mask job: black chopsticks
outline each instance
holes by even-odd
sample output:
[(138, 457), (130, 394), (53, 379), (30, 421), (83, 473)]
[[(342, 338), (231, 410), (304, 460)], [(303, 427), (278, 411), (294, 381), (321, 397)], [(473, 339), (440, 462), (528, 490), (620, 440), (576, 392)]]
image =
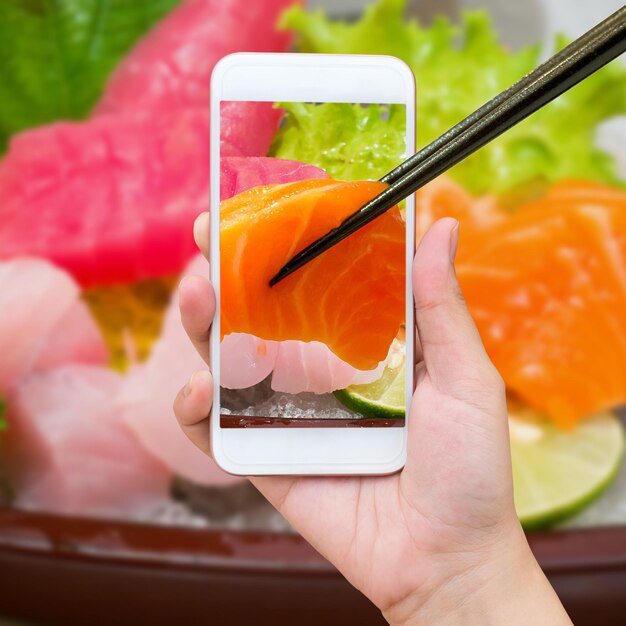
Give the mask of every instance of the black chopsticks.
[(348, 217), (337, 227), (305, 248), (284, 265), (270, 281), (271, 287), (398, 203), (438, 176), (608, 63), (626, 50), (626, 5), (470, 115), (430, 144), (405, 161), (380, 180), (391, 185), (356, 212)]

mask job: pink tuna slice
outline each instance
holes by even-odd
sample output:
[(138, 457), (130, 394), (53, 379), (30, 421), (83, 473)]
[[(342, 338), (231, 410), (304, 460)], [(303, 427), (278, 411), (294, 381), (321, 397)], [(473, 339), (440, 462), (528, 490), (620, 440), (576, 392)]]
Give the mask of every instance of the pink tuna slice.
[(187, 0), (174, 10), (140, 41), (114, 72), (107, 85), (104, 96), (96, 109), (97, 113), (144, 110), (152, 112), (156, 115), (182, 108), (199, 106), (208, 109), (210, 76), (214, 66), (221, 57), (234, 52), (284, 52), (290, 47), (291, 34), (276, 30), (276, 24), (282, 11), (293, 4), (293, 0), (257, 0), (253, 2), (238, 0)]
[(273, 103), (257, 102), (222, 102), (220, 108), (221, 112), (220, 121), (220, 158), (229, 157), (262, 156), (266, 154), (277, 131), (282, 114), (282, 110), (274, 108)]
[(17, 507), (80, 516), (141, 519), (148, 517), (167, 501), (171, 473), (164, 465), (146, 452), (115, 409), (113, 399), (120, 387), (121, 376), (105, 368), (90, 366), (68, 366), (40, 374), (34, 374), (22, 381), (8, 398), (9, 446), (14, 458), (11, 463), (17, 490)]
[(32, 370), (40, 370), (71, 362), (102, 364), (107, 362), (109, 355), (100, 332), (84, 303), (80, 301), (79, 287), (69, 275), (42, 259), (22, 258), (0, 264), (0, 354), (0, 392), (4, 393), (19, 379)]
[[(84, 286), (120, 283), (173, 274), (181, 271), (197, 250), (192, 235), (193, 220), (209, 207), (209, 178), (208, 113), (190, 109), (169, 119), (138, 116), (100, 117), (85, 123), (61, 123), (25, 132), (13, 139), (9, 153), (0, 168), (0, 258), (28, 255), (45, 257), (67, 270)], [(248, 162), (236, 157), (232, 162), (224, 157), (222, 187), (232, 195), (250, 186), (323, 175), (322, 170), (289, 162), (253, 160)]]
[(220, 199), (224, 200), (257, 186), (269, 184), (279, 184), (317, 178), (326, 178), (327, 174), (317, 167), (296, 161), (264, 157), (231, 157), (222, 159), (220, 175)]

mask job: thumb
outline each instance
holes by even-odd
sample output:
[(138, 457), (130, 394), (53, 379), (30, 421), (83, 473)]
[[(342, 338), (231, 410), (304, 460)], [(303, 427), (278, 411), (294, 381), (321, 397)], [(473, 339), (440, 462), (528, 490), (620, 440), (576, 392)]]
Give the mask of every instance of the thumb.
[(439, 390), (473, 404), (485, 402), (488, 398), (482, 397), (485, 391), (492, 391), (503, 394), (503, 381), (488, 357), (475, 324), (464, 301), (454, 268), (454, 261), (459, 233), (459, 223), (451, 218), (444, 218), (433, 224), (421, 240), (416, 253), (413, 269), (413, 283), (417, 330), (422, 350), (427, 375)]

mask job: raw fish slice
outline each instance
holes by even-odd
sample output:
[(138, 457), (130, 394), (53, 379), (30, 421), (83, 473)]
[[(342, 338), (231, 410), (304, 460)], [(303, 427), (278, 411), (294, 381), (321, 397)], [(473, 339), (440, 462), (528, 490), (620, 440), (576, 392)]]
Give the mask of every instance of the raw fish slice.
[(248, 334), (234, 333), (223, 338), (220, 345), (220, 386), (231, 389), (239, 389), (251, 387), (263, 381), (275, 368), (279, 343), (263, 340)]
[(276, 391), (295, 394), (303, 392), (311, 392), (319, 394), (331, 392), (338, 389), (342, 389), (352, 384), (363, 384), (371, 382), (381, 377), (384, 367), (384, 362), (379, 364), (376, 368), (368, 371), (357, 370), (353, 367), (340, 359), (324, 344), (316, 341), (306, 343), (299, 341), (289, 340), (278, 343), (278, 352), (270, 386)]
[(548, 203), (552, 213), (562, 212), (572, 224), (570, 228), (583, 229), (582, 238), (594, 232), (598, 245), (596, 254), (588, 261), (592, 262), (599, 256), (613, 268), (612, 272), (602, 273), (600, 283), (595, 285), (598, 300), (605, 308), (608, 328), (612, 331), (615, 348), (626, 354), (626, 326), (623, 313), (626, 309), (626, 194), (622, 191), (595, 183), (589, 183), (585, 181), (564, 181), (552, 187), (543, 199), (524, 208), (524, 213), (542, 212)]
[(167, 500), (170, 475), (168, 468), (144, 451), (135, 436), (121, 418), (114, 405), (113, 399), (121, 384), (120, 376), (107, 369), (90, 366), (70, 366), (39, 374), (35, 374), (22, 381), (8, 400), (9, 446), (15, 457), (12, 463), (16, 486), (18, 507), (70, 515), (132, 519), (144, 518)]
[(220, 135), (220, 154), (221, 158), (228, 156), (239, 157), (253, 156), (258, 157), (266, 154), (275, 135), (282, 115), (282, 111), (273, 107), (272, 103), (260, 102), (244, 102), (221, 102)]
[[(616, 238), (614, 217), (621, 222), (621, 233), (626, 237), (626, 215), (621, 209), (612, 209), (590, 204), (590, 205), (566, 209), (568, 217), (573, 223), (571, 227), (573, 231), (582, 232), (581, 237), (594, 236), (597, 244), (595, 255), (587, 260), (590, 263), (610, 266), (610, 271), (598, 271), (593, 286), (598, 305), (604, 309), (606, 329), (610, 331), (612, 336), (613, 349), (626, 356), (626, 323), (624, 319), (626, 308), (626, 249), (621, 250)], [(594, 280), (588, 273), (590, 281)]]
[(607, 251), (605, 223), (614, 209), (602, 208), (602, 201), (599, 196), (595, 201), (599, 211), (583, 213), (573, 205), (560, 207), (553, 200), (533, 203), (472, 242), (471, 250), (466, 250), (466, 261), (457, 268), (463, 292), (491, 357), (503, 376), (508, 387), (534, 408), (545, 413), (562, 426), (573, 426), (580, 418), (626, 401), (626, 353), (621, 345), (626, 329), (626, 316), (622, 315), (624, 292), (615, 259)]
[(41, 351), (33, 368), (34, 371), (42, 371), (59, 367), (66, 364), (75, 363), (98, 365), (104, 365), (108, 363), (110, 355), (101, 333), (87, 305), (81, 301), (76, 301), (70, 310), (56, 325), (49, 334), (48, 338)]
[(272, 373), (271, 386), (273, 390), (295, 394), (303, 392), (328, 393), (352, 384), (365, 384), (378, 379), (382, 374), (384, 363), (372, 370), (365, 371), (356, 369), (333, 354), (327, 346), (319, 342), (304, 342), (291, 340), (279, 342), (265, 341), (248, 334), (235, 333), (225, 336), (221, 343), (220, 376), (220, 386), (232, 389), (241, 389), (250, 387), (259, 383)]
[(97, 112), (150, 111), (156, 115), (176, 109), (199, 106), (208, 109), (210, 76), (215, 63), (222, 57), (230, 53), (243, 51), (264, 52), (285, 52), (290, 45), (291, 35), (284, 31), (278, 31), (275, 26), (282, 11), (293, 4), (293, 0), (258, 0), (254, 2), (243, 2), (239, 0), (185, 0), (142, 39), (120, 64), (109, 80)]
[(500, 209), (495, 198), (490, 196), (474, 198), (459, 185), (449, 178), (442, 176), (420, 189), (415, 195), (415, 203), (416, 241), (418, 242), (432, 223), (443, 217), (452, 217), (460, 221), (460, 244), (457, 253), (457, 262), (462, 262), (465, 255), (465, 242), (470, 241), (478, 233), (500, 222), (506, 218), (507, 214)]
[(404, 318), (405, 286), (405, 224), (397, 208), (390, 210), (272, 288), (268, 284), (269, 280), (291, 256), (334, 227), (384, 188), (385, 184), (374, 182), (340, 182), (329, 180), (311, 180), (284, 185), (256, 188), (221, 203), (220, 235), (221, 239), (221, 333), (245, 332), (267, 340), (283, 340), (319, 341), (325, 344), (340, 358), (359, 370), (373, 369), (384, 360)]
[(230, 157), (221, 159), (220, 168), (220, 198), (224, 200), (257, 186), (268, 184), (282, 184), (306, 179), (327, 178), (327, 174), (322, 169), (296, 161), (266, 157)]
[(134, 117), (103, 117), (84, 123), (59, 123), (25, 132), (15, 137), (0, 169), (0, 256), (5, 258), (26, 254), (46, 257), (67, 270), (84, 286), (128, 281), (176, 273), (196, 251), (191, 232), (194, 216), (208, 208), (208, 114), (190, 110), (173, 119)]
[[(139, 116), (101, 117), (86, 123), (60, 123), (22, 133), (13, 139), (9, 152), (0, 166), (0, 258), (28, 255), (45, 257), (67, 270), (84, 286), (120, 283), (172, 274), (180, 272), (197, 251), (192, 234), (193, 221), (199, 213), (209, 209), (209, 177), (208, 114), (197, 110), (183, 112), (170, 119)], [(245, 160), (238, 158), (233, 162), (223, 159), (224, 175), (222, 185), (234, 192), (270, 182), (324, 175), (322, 171), (288, 162), (253, 160), (249, 166)]]
[[(103, 362), (107, 360), (107, 352), (101, 335), (95, 323), (88, 315), (79, 299), (79, 288), (69, 275), (43, 260), (24, 258), (0, 264), (0, 292), (2, 299), (0, 311), (0, 392), (6, 392), (16, 381), (34, 368), (41, 368), (70, 361)], [(64, 333), (62, 346), (58, 332)]]
[[(154, 346), (149, 360), (132, 368), (124, 380), (117, 401), (117, 410), (136, 435), (143, 447), (171, 469), (175, 473), (197, 483), (208, 485), (220, 485), (236, 482), (242, 479), (225, 474), (211, 459), (192, 444), (180, 429), (172, 408), (173, 398), (194, 372), (207, 367), (190, 342), (181, 324), (178, 306), (178, 296), (176, 292), (165, 318), (162, 334)], [(209, 276), (208, 262), (199, 255), (188, 267), (185, 274)]]
[(568, 180), (555, 185), (546, 196), (546, 201), (553, 205), (557, 204), (564, 207), (576, 207), (583, 210), (599, 206), (613, 209), (607, 217), (610, 221), (611, 237), (617, 248), (621, 259), (619, 266), (626, 272), (626, 193), (622, 190), (597, 183), (575, 180)]

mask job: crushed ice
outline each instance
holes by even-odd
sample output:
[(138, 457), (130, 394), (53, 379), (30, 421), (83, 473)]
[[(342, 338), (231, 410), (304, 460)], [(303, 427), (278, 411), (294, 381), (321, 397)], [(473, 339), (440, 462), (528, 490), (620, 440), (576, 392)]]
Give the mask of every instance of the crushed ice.
[(264, 381), (253, 387), (235, 390), (221, 388), (221, 413), (225, 415), (235, 414), (245, 416), (296, 418), (311, 419), (353, 419), (363, 417), (363, 415), (350, 410), (339, 402), (332, 393), (326, 394), (303, 393), (294, 394), (272, 391), (270, 384), (270, 376)]

